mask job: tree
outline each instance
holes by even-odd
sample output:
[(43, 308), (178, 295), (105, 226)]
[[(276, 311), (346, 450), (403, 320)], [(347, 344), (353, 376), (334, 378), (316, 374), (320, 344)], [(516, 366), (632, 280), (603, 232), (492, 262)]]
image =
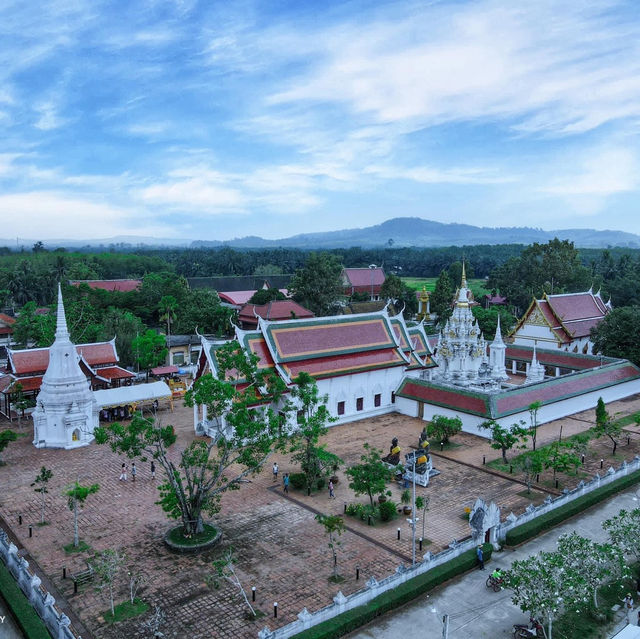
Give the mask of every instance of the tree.
[(502, 427), (499, 423), (493, 420), (488, 420), (479, 425), (480, 429), (491, 431), (491, 447), (496, 450), (500, 449), (504, 465), (508, 464), (506, 453), (514, 447), (525, 448), (529, 433), (525, 426), (525, 422), (521, 420), (520, 423), (515, 423), (507, 428)]
[(593, 344), (593, 352), (600, 353), (605, 356), (627, 359), (640, 366), (640, 344), (637, 339), (637, 335), (640, 334), (640, 306), (627, 306), (613, 309), (591, 330), (591, 340)]
[(325, 252), (321, 253), (311, 252), (308, 257), (304, 268), (297, 270), (289, 283), (288, 290), (295, 300), (318, 316), (327, 315), (331, 313), (338, 300), (343, 294), (343, 286), (340, 278), (342, 266), (337, 256)]
[(73, 512), (74, 520), (74, 547), (78, 547), (79, 543), (78, 524), (78, 510), (79, 506), (83, 506), (89, 495), (96, 493), (99, 489), (99, 484), (94, 484), (87, 486), (80, 485), (78, 481), (73, 484), (68, 486), (64, 494), (68, 499), (68, 507)]
[(380, 295), (382, 299), (391, 299), (397, 312), (401, 311), (404, 306), (405, 312), (411, 315), (417, 312), (417, 298), (414, 290), (409, 288), (396, 274), (388, 274), (384, 282), (381, 287)]
[(471, 310), (485, 339), (492, 340), (495, 335), (497, 328), (498, 318), (500, 318), (501, 331), (504, 336), (516, 323), (516, 319), (512, 313), (504, 306), (494, 306), (486, 309), (481, 306), (474, 306)]
[(352, 479), (348, 487), (353, 490), (356, 496), (365, 494), (369, 496), (371, 506), (373, 507), (373, 496), (383, 493), (386, 487), (386, 483), (392, 478), (392, 472), (381, 460), (381, 451), (372, 447), (367, 443), (364, 444), (365, 452), (360, 458), (362, 462), (347, 469), (346, 474)]
[(547, 623), (547, 639), (552, 639), (552, 631), (553, 621), (566, 606), (584, 597), (585, 589), (575, 571), (570, 569), (559, 552), (541, 552), (524, 560), (517, 560), (513, 562), (511, 569), (504, 573), (503, 582), (505, 586), (513, 591), (512, 602), (522, 610)]
[(636, 561), (640, 560), (640, 509), (637, 508), (630, 511), (623, 509), (615, 516), (603, 522), (602, 526), (609, 536), (610, 539), (614, 545), (622, 549), (626, 554), (635, 556)]
[(184, 297), (180, 305), (180, 313), (174, 322), (174, 332), (181, 334), (192, 334), (197, 331), (201, 333), (213, 333), (217, 335), (228, 335), (232, 329), (231, 321), (235, 313), (233, 309), (223, 306), (218, 295), (215, 291), (204, 289), (195, 289), (188, 292)]
[(158, 305), (158, 309), (160, 314), (159, 320), (166, 323), (167, 331), (167, 336), (171, 336), (171, 326), (177, 316), (175, 312), (178, 306), (178, 300), (172, 295), (164, 295), (161, 299)]
[(426, 496), (417, 496), (415, 500), (415, 504), (416, 510), (422, 510), (422, 539), (425, 540), (425, 530), (426, 514), (429, 509), (430, 497), (425, 495)]
[(529, 433), (532, 438), (532, 446), (534, 452), (536, 450), (537, 432), (538, 425), (537, 420), (538, 412), (542, 405), (542, 402), (538, 400), (531, 403), (528, 407), (530, 418), (530, 429)]
[(430, 298), (430, 310), (438, 316), (438, 322), (442, 327), (451, 314), (453, 301), (454, 289), (452, 282), (447, 271), (443, 270), (440, 274), (436, 282), (434, 291)]
[(128, 570), (127, 573), (129, 584), (129, 595), (130, 603), (134, 604), (138, 590), (148, 582), (148, 578), (146, 574), (132, 565)]
[(42, 465), (40, 472), (36, 477), (33, 483), (31, 483), (31, 487), (37, 486), (33, 490), (40, 493), (41, 497), (41, 524), (45, 524), (45, 507), (46, 495), (48, 492), (48, 483), (53, 476), (53, 472)]
[(277, 288), (270, 288), (266, 289), (262, 288), (257, 290), (249, 300), (249, 303), (259, 305), (263, 305), (268, 303), (271, 301), (281, 300), (286, 300), (286, 296)]
[(216, 572), (212, 575), (209, 575), (206, 580), (208, 585), (219, 589), (220, 579), (224, 579), (233, 586), (238, 589), (242, 596), (246, 605), (249, 609), (253, 617), (256, 617), (256, 612), (248, 598), (245, 590), (235, 570), (234, 565), (237, 561), (235, 557), (233, 548), (230, 547), (225, 550), (220, 558), (211, 562)]
[(623, 554), (619, 547), (609, 544), (601, 544), (572, 532), (561, 536), (558, 540), (557, 549), (565, 562), (583, 582), (592, 595), (594, 607), (598, 608), (597, 592), (600, 587), (615, 580), (630, 576), (630, 571), (625, 563)]
[(133, 347), (133, 343), (136, 337), (145, 332), (146, 328), (139, 317), (129, 311), (111, 306), (107, 308), (103, 315), (101, 324), (102, 328), (99, 339), (106, 341), (113, 339), (115, 336), (115, 342), (116, 348), (121, 364), (125, 366), (133, 366), (136, 362), (136, 354)]
[[(9, 443), (17, 439), (17, 433), (12, 430), (4, 430), (0, 432), (0, 456), (4, 450), (5, 450)], [(5, 461), (4, 463), (0, 458), (0, 465), (4, 465)]]
[(121, 570), (125, 560), (125, 556), (118, 549), (107, 549), (97, 555), (89, 562), (93, 569), (97, 577), (98, 581), (97, 590), (106, 590), (108, 593), (112, 617), (115, 615), (114, 604), (114, 586), (116, 578)]
[(541, 473), (544, 468), (544, 463), (545, 457), (544, 452), (539, 451), (533, 451), (523, 454), (516, 458), (515, 463), (517, 468), (523, 473), (527, 487), (527, 493), (531, 494), (531, 486), (533, 477)]
[(622, 432), (622, 425), (617, 421), (613, 420), (606, 410), (606, 407), (602, 397), (599, 397), (595, 411), (596, 425), (594, 430), (597, 438), (600, 438), (606, 436), (610, 439), (613, 445), (612, 455), (615, 454), (619, 438)]
[(451, 418), (436, 414), (426, 426), (427, 434), (430, 439), (444, 443), (448, 443), (450, 438), (462, 430), (462, 421), (459, 417)]
[(164, 363), (168, 352), (166, 345), (166, 337), (149, 328), (145, 333), (136, 337), (132, 342), (132, 349), (136, 354), (136, 358), (140, 367), (146, 371), (146, 377), (148, 382), (149, 370)]
[(272, 264), (260, 264), (254, 269), (253, 274), (256, 276), (260, 276), (279, 275), (283, 274), (283, 270), (280, 266)]
[(333, 572), (332, 579), (336, 582), (339, 578), (337, 567), (337, 549), (341, 544), (339, 538), (345, 529), (344, 522), (341, 516), (337, 515), (327, 515), (319, 513), (314, 518), (323, 526), (328, 537), (328, 546), (332, 553), (333, 565)]
[(555, 441), (543, 449), (544, 453), (544, 460), (543, 464), (545, 469), (553, 468), (553, 480), (555, 481), (557, 472), (567, 473), (572, 469), (575, 471), (581, 462), (580, 456), (574, 451), (572, 442), (568, 441)]
[(343, 462), (338, 456), (326, 450), (325, 446), (318, 444), (320, 437), (327, 433), (327, 424), (338, 420), (331, 416), (326, 406), (328, 395), (320, 396), (316, 382), (309, 374), (303, 372), (294, 380), (295, 385), (291, 391), (291, 395), (298, 409), (297, 424), (298, 428), (290, 437), (288, 452), (293, 453), (292, 460), (299, 464), (304, 475), (308, 496), (317, 484), (319, 478), (326, 475)]
[(13, 404), (17, 411), (19, 428), (21, 428), (21, 421), (24, 416), (24, 411), (28, 408), (34, 405), (33, 399), (26, 396), (23, 392), (23, 385), (19, 382), (15, 384), (13, 391)]
[(173, 426), (163, 426), (138, 414), (126, 425), (116, 423), (95, 429), (95, 440), (101, 444), (109, 444), (113, 451), (144, 460), (149, 457), (158, 461), (164, 472), (165, 480), (159, 487), (160, 497), (159, 503), (169, 518), (181, 520), (185, 535), (199, 534), (204, 530), (203, 514), (213, 515), (220, 511), (220, 500), (224, 492), (239, 488), (246, 478), (260, 470), (280, 437), (286, 436), (283, 427), (286, 416), (280, 415), (277, 406), (285, 388), (280, 378), (267, 371), (257, 369), (257, 357), (248, 355), (234, 342), (223, 345), (216, 353), (219, 378), (208, 374), (199, 378), (185, 396), (186, 406), (206, 406), (211, 441), (195, 440), (176, 455), (168, 449), (177, 441)]
[(160, 627), (166, 623), (166, 617), (162, 609), (156, 605), (152, 614), (145, 622), (141, 624), (141, 629), (148, 631), (153, 639), (157, 639), (166, 636), (160, 631)]

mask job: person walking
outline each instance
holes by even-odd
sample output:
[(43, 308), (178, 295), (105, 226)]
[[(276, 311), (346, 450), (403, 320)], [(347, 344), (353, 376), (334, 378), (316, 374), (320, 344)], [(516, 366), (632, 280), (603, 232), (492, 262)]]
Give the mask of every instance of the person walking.
[(629, 591), (623, 601), (624, 608), (626, 614), (627, 624), (631, 624), (631, 620), (632, 616), (634, 602), (631, 594)]
[(134, 461), (132, 464), (131, 474), (132, 476), (132, 481), (135, 482), (136, 478), (137, 471), (136, 466)]
[(278, 464), (275, 462), (274, 462), (272, 471), (273, 473), (273, 481), (276, 482), (278, 478)]
[(154, 461), (152, 460), (150, 465), (151, 477), (153, 479), (155, 479), (155, 475), (156, 469)]
[(121, 469), (121, 473), (119, 479), (121, 481), (127, 481), (127, 471), (126, 464), (122, 463)]
[(335, 499), (334, 489), (334, 485), (332, 481), (330, 480), (328, 485), (329, 495), (329, 499)]
[(476, 553), (480, 571), (481, 570), (484, 570), (484, 559), (482, 547), (483, 546), (479, 545), (478, 544)]
[(286, 472), (283, 478), (283, 492), (287, 494), (289, 493), (289, 474), (287, 473)]

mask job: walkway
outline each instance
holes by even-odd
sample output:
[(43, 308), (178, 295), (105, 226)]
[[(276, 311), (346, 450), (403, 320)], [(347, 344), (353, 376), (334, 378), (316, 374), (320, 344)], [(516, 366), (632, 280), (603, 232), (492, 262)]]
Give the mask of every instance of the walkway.
[[(581, 535), (603, 541), (607, 538), (601, 527), (602, 521), (616, 514), (623, 508), (628, 509), (638, 507), (640, 500), (640, 489), (631, 489), (591, 509), (584, 514), (525, 544), (514, 551), (508, 550), (492, 554), (493, 558), (484, 571), (474, 570), (391, 614), (350, 635), (349, 639), (404, 639), (411, 636), (418, 636), (422, 639), (442, 639), (442, 618), (445, 613), (450, 616), (449, 639), (498, 639), (504, 637), (512, 637), (512, 626), (516, 623), (525, 623), (527, 619), (520, 609), (512, 604), (509, 591), (494, 592), (485, 588), (485, 581), (490, 571), (497, 567), (507, 570), (514, 560), (523, 559), (542, 550), (555, 550), (557, 538), (562, 534), (578, 531)], [(620, 618), (617, 629), (626, 623)]]

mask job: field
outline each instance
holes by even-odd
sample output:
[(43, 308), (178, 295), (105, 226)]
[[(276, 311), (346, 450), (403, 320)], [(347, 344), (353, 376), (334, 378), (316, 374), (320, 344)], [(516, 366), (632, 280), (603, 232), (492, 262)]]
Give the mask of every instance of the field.
[[(402, 280), (408, 287), (414, 290), (421, 290), (425, 285), (427, 292), (434, 292), (437, 278), (402, 277)], [(469, 287), (472, 291), (476, 300), (490, 292), (486, 287), (485, 289), (485, 279), (470, 279), (468, 282)]]

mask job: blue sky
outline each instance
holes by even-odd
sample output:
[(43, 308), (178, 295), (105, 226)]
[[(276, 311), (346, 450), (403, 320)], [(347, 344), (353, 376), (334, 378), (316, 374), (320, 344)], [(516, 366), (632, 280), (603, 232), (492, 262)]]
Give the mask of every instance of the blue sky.
[(252, 234), (274, 239), (298, 233), (371, 225), (399, 215), (487, 226), (532, 226), (547, 229), (583, 227), (640, 232), (640, 14), (637, 1), (587, 0), (380, 2), (121, 1), (79, 0), (36, 2), (3, 0), (0, 13), (0, 238), (104, 238), (121, 235), (223, 240)]

